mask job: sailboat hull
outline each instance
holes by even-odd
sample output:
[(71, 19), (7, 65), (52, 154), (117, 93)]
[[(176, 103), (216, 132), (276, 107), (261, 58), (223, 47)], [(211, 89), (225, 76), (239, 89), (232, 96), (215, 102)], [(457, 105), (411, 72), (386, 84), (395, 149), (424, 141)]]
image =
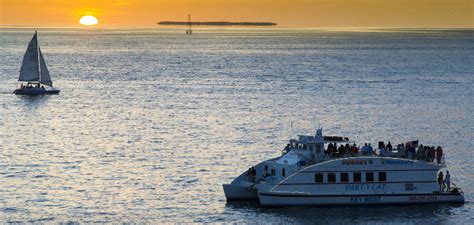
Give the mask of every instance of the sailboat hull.
[(39, 95), (52, 95), (59, 94), (60, 90), (56, 90), (56, 89), (49, 90), (41, 88), (18, 88), (20, 89), (16, 89), (13, 93), (17, 95), (32, 95), (30, 96)]

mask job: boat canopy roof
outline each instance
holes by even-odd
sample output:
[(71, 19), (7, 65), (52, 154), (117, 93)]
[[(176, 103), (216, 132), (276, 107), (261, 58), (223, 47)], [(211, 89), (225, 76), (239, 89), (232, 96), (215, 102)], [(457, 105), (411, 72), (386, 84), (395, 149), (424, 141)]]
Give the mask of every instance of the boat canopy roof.
[[(298, 135), (298, 139), (292, 139), (291, 138), (290, 143), (301, 144), (311, 144), (316, 143), (315, 136), (307, 135)], [(342, 142), (344, 143), (349, 142), (349, 138), (348, 137), (338, 136), (323, 136), (324, 138), (324, 142), (327, 143), (338, 142)]]

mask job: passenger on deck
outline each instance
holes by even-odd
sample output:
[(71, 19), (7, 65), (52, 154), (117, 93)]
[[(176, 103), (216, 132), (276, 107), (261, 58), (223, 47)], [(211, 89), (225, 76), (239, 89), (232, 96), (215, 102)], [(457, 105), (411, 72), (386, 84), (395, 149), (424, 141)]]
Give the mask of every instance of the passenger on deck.
[(359, 151), (359, 150), (355, 143), (354, 143), (352, 147), (351, 146), (351, 151), (353, 154), (357, 154)]
[(385, 148), (383, 149), (387, 148), (386, 147), (384, 143), (385, 142), (379, 142), (379, 149)]
[(334, 147), (332, 143), (329, 143), (327, 149), (327, 154), (330, 155), (331, 155), (333, 151), (333, 147)]
[(443, 153), (443, 150), (439, 145), (436, 149), (436, 155), (437, 163), (440, 164), (441, 162), (442, 157)]
[(389, 141), (386, 147), (387, 150), (391, 152), (392, 152), (393, 148), (393, 146), (392, 146), (390, 141)]
[(431, 158), (431, 153), (430, 148), (429, 146), (425, 146), (424, 150), (425, 154), (425, 156), (424, 160), (429, 162)]
[(444, 181), (445, 185), (447, 189), (447, 190), (445, 191), (450, 192), (450, 176), (449, 171), (446, 171), (446, 173)]
[(338, 155), (342, 156), (344, 153), (344, 149), (345, 151), (344, 145), (341, 144), (337, 150), (337, 155)]
[(443, 177), (444, 177), (442, 172), (439, 172), (437, 182), (438, 180), (439, 187), (440, 185), (440, 189), (441, 193), (443, 190), (443, 186), (442, 188), (443, 184)]
[(372, 145), (371, 147), (371, 143), (368, 144), (368, 145), (370, 153), (370, 155), (373, 155), (374, 151)]
[(423, 160), (424, 156), (424, 146), (421, 144), (418, 148), (416, 155), (416, 159), (421, 160)]
[(388, 156), (388, 153), (386, 149), (384, 148), (386, 147), (381, 147), (380, 150), (380, 154), (379, 152), (380, 156)]
[(436, 153), (435, 148), (433, 145), (430, 149), (430, 153), (431, 159), (430, 157), (430, 162), (434, 162), (435, 156), (436, 158)]
[(414, 159), (414, 157), (416, 153), (415, 147), (411, 145), (410, 144), (407, 148), (408, 156), (409, 159)]
[(398, 157), (403, 158), (407, 157), (406, 156), (406, 150), (403, 143), (399, 145), (398, 144), (398, 149), (397, 153)]
[(368, 143), (364, 143), (364, 145), (361, 150), (364, 155), (372, 155), (372, 153), (370, 147), (366, 144)]
[(337, 144), (335, 141), (333, 144), (333, 150), (332, 154), (334, 155), (337, 154), (337, 148), (338, 150)]

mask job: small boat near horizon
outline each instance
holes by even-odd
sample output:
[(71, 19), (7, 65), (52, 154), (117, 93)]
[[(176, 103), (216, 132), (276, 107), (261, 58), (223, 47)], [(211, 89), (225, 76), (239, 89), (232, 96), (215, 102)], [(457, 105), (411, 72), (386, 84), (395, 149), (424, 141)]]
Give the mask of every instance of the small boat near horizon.
[[(49, 71), (45, 62), (44, 57), (39, 46), (37, 38), (37, 30), (35, 33), (28, 46), (23, 58), (18, 81), (22, 82), (19, 88), (12, 92), (17, 95), (40, 95), (59, 94), (60, 90), (53, 88), (53, 83), (50, 76)], [(23, 82), (28, 82), (24, 85)]]
[[(462, 189), (457, 187), (451, 180), (450, 175), (444, 177), (442, 171), (448, 174), (441, 147), (435, 151), (434, 147), (418, 146), (418, 141), (408, 142), (409, 148), (400, 144), (397, 152), (392, 151), (392, 145), (379, 142), (379, 155), (370, 145), (365, 145), (360, 149), (354, 144), (349, 146), (349, 138), (322, 135), (322, 129), (317, 129), (316, 135), (298, 135), (298, 139), (291, 139), (283, 151), (281, 156), (264, 161), (250, 168), (235, 179), (229, 184), (224, 184), (223, 188), (227, 201), (238, 200), (258, 200), (261, 206), (309, 206), (407, 204), (432, 203), (464, 203), (464, 194)], [(339, 143), (340, 149), (334, 147)], [(414, 153), (417, 146), (419, 151)]]

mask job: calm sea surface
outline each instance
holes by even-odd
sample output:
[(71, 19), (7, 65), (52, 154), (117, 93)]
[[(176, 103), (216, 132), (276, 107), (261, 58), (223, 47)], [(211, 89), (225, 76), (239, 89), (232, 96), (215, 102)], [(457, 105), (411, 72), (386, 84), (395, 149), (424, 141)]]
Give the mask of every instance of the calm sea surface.
[[(59, 96), (23, 97), (10, 94), (16, 88), (22, 57), (34, 31), (29, 29), (0, 29), (0, 182), (0, 222), (151, 222), (350, 223), (474, 223), (474, 31), (448, 30), (384, 30), (355, 32), (304, 30), (198, 30), (191, 36), (184, 35), (182, 30), (81, 30), (49, 29), (39, 30), (39, 40), (55, 86), (62, 90)], [(399, 143), (415, 139), (425, 144), (444, 146), (453, 181), (465, 191), (466, 203), (461, 205), (436, 205), (369, 207), (310, 207), (262, 208), (251, 202), (226, 203), (221, 184), (227, 183), (251, 166), (263, 160), (278, 156), (290, 137), (297, 134), (312, 134), (317, 126), (324, 126), (325, 134), (348, 136), (358, 143), (384, 141)]]

